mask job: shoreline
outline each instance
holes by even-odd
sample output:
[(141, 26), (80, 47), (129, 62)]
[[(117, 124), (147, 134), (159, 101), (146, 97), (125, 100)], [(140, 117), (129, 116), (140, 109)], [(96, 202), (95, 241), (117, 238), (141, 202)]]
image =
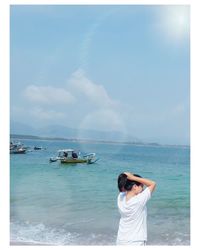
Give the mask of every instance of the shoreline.
[[(66, 245), (58, 244), (58, 245), (42, 243), (23, 242), (11, 241), (10, 244), (10, 246), (104, 246), (106, 245), (105, 244), (99, 245), (94, 244), (88, 245), (82, 245), (76, 244), (72, 245), (70, 244)], [(178, 243), (180, 244), (175, 243), (177, 244), (162, 244), (157, 243), (159, 244), (154, 244), (150, 243), (146, 245), (148, 246), (168, 246), (166, 247), (171, 246), (181, 246), (179, 247), (186, 246), (191, 246), (191, 242), (189, 241), (188, 243), (184, 244)], [(105, 246), (116, 246), (117, 245), (112, 244), (108, 244), (108, 245)]]
[(10, 246), (55, 246), (53, 245), (52, 245), (44, 243), (43, 244), (41, 243), (25, 242), (11, 241), (10, 242)]
[(84, 143), (101, 144), (128, 145), (138, 146), (155, 147), (173, 147), (190, 148), (190, 145), (186, 145), (170, 144), (162, 144), (154, 142), (146, 142), (122, 141), (99, 140), (93, 139), (86, 139), (70, 138), (52, 137), (44, 137), (40, 136), (26, 135), (10, 134), (10, 140), (14, 139), (15, 140), (36, 140), (53, 141), (62, 141), (78, 143)]

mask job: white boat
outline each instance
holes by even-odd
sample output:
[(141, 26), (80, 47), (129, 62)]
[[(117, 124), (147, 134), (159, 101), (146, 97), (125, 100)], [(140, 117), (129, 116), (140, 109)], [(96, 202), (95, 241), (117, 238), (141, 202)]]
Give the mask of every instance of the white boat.
[(10, 142), (10, 154), (22, 154), (26, 153), (27, 149), (27, 148), (22, 145), (24, 144), (18, 143)]
[(63, 150), (58, 150), (58, 156), (56, 157), (52, 157), (50, 158), (50, 162), (53, 162), (60, 161), (60, 163), (67, 164), (80, 163), (84, 163), (91, 164), (97, 161), (99, 159), (96, 159), (96, 154), (94, 153), (83, 154), (79, 151), (80, 152), (77, 152), (73, 149), (61, 149)]

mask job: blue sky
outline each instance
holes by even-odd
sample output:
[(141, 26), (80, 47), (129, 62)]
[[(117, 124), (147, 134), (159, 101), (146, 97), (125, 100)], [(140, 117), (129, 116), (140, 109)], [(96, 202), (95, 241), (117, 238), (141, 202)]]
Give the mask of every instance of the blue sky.
[(10, 17), (10, 108), (11, 120), (18, 121), (37, 127), (58, 124), (74, 128), (86, 128), (107, 131), (120, 131), (145, 141), (156, 141), (160, 143), (179, 144), (189, 144), (190, 94), (190, 38), (189, 29), (190, 23), (188, 6), (124, 5), (119, 6), (115, 5), (72, 6), (68, 5), (57, 6), (53, 5), (46, 6), (38, 5), (19, 6), (11, 6)]

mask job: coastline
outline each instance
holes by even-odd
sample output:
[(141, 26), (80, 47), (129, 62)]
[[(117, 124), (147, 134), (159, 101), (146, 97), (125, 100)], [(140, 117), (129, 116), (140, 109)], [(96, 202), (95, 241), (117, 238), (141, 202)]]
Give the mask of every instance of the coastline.
[(73, 142), (78, 143), (84, 143), (103, 144), (113, 144), (132, 145), (137, 146), (156, 147), (175, 147), (190, 148), (190, 145), (186, 145), (170, 144), (162, 144), (155, 142), (145, 142), (127, 141), (115, 141), (105, 140), (87, 139), (70, 138), (56, 137), (47, 137), (30, 135), (12, 134), (10, 134), (10, 140), (31, 140), (38, 140), (57, 141)]
[(42, 243), (44, 244), (40, 243), (26, 242), (11, 241), (10, 242), (10, 246), (51, 246), (53, 245)]

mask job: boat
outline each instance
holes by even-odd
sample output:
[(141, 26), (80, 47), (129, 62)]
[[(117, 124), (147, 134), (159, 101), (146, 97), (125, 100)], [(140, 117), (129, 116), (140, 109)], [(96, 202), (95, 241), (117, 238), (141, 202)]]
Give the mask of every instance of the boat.
[(32, 149), (37, 150), (44, 150), (47, 149), (40, 146), (34, 146), (34, 148)]
[(24, 148), (16, 148), (18, 149), (14, 149), (10, 150), (10, 153), (13, 154), (22, 154), (26, 153), (26, 149)]
[(60, 163), (65, 164), (70, 164), (85, 163), (90, 164), (94, 163), (99, 159), (96, 159), (96, 154), (94, 153), (83, 154), (79, 151), (80, 152), (77, 152), (73, 149), (61, 149), (63, 150), (58, 150), (58, 156), (56, 157), (52, 157), (48, 160), (51, 162), (61, 161), (60, 162)]
[(18, 143), (10, 142), (10, 154), (22, 154), (26, 153), (27, 149), (27, 148), (22, 145), (24, 144)]

